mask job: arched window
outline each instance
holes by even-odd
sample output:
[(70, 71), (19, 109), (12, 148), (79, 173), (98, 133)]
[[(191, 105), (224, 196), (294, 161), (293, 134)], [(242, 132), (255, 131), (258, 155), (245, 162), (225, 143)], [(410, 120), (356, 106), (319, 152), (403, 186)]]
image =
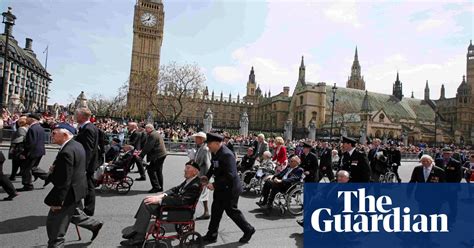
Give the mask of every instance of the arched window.
[(467, 97), (464, 97), (464, 103), (467, 103)]
[(381, 132), (382, 131), (378, 130), (375, 132), (375, 136), (376, 138), (380, 138), (381, 136)]

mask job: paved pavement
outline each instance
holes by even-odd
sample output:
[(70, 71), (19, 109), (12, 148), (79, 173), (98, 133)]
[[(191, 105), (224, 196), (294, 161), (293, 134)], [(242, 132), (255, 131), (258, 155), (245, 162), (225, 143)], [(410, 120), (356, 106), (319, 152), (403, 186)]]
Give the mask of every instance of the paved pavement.
[[(23, 192), (11, 202), (0, 201), (0, 247), (46, 247), (47, 239), (45, 224), (48, 208), (42, 201), (52, 186), (50, 185), (42, 189), (43, 181), (39, 180), (34, 184), (36, 189), (31, 192)], [(237, 242), (243, 233), (238, 228), (225, 214), (220, 226), (218, 242), (209, 246), (210, 247), (303, 247), (303, 232), (301, 227), (297, 225), (293, 217), (276, 213), (268, 217), (262, 214), (257, 208), (256, 204), (257, 198), (251, 195), (245, 195), (240, 198), (239, 207), (249, 221), (257, 230), (250, 243), (242, 245)], [(96, 211), (96, 218), (105, 222), (104, 226), (96, 240), (92, 243), (89, 242), (91, 235), (89, 231), (81, 229), (82, 240), (78, 241), (77, 235), (73, 226), (70, 226), (66, 236), (66, 247), (119, 247), (123, 230), (133, 224), (133, 217), (142, 199), (150, 188), (149, 180), (144, 182), (135, 182), (130, 192), (126, 195), (118, 195), (114, 192), (104, 193), (98, 193)], [(184, 164), (187, 158), (183, 156), (168, 156), (165, 162), (164, 172), (165, 190), (182, 182)], [(54, 159), (56, 150), (48, 150), (46, 155), (41, 162), (40, 168), (47, 169)], [(408, 180), (415, 162), (406, 162), (401, 168), (401, 176), (404, 181)], [(196, 228), (199, 233), (205, 234), (209, 220), (197, 221)], [(4, 172), (9, 175), (11, 168), (11, 161), (6, 161), (4, 168)], [(202, 205), (199, 205), (196, 211), (196, 215), (201, 215), (203, 211)], [(22, 186), (18, 177), (14, 184), (17, 188)], [(5, 192), (0, 188), (0, 199), (6, 196)], [(139, 175), (129, 174), (134, 178)], [(6, 154), (5, 148), (0, 149)], [(172, 243), (177, 246), (177, 241)]]

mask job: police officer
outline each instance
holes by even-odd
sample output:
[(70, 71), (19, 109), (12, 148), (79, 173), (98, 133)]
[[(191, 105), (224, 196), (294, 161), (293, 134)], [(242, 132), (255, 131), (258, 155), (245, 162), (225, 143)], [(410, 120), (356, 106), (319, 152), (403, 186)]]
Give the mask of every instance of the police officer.
[(304, 181), (307, 182), (319, 182), (319, 174), (318, 159), (316, 155), (312, 151), (311, 153), (312, 145), (309, 143), (304, 141), (303, 146), (303, 152), (301, 155), (301, 166), (304, 170), (304, 174), (305, 176)]
[(247, 243), (255, 232), (254, 227), (249, 224), (241, 212), (238, 208), (238, 202), (239, 196), (242, 192), (242, 187), (237, 172), (236, 161), (233, 153), (222, 143), (223, 137), (217, 134), (211, 133), (207, 133), (207, 145), (212, 154), (211, 165), (207, 175), (209, 179), (214, 175), (214, 183), (209, 183), (207, 187), (211, 190), (214, 190), (214, 195), (211, 210), (211, 219), (209, 225), (207, 234), (202, 239), (209, 244), (217, 241), (218, 228), (224, 211), (237, 225), (244, 233), (243, 237), (238, 241), (241, 243)]
[(370, 182), (370, 178), (371, 172), (366, 154), (355, 149), (356, 142), (353, 138), (343, 137), (342, 142), (342, 147), (344, 152), (341, 159), (341, 169), (349, 172), (351, 177), (350, 182), (359, 183), (363, 183)]

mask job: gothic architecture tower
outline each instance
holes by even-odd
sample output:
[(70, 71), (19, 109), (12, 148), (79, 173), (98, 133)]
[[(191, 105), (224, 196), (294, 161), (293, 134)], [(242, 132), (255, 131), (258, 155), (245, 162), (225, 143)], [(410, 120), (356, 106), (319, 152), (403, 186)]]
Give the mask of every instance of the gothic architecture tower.
[(392, 95), (395, 96), (398, 100), (402, 100), (403, 96), (402, 84), (399, 79), (399, 74), (397, 71), (397, 75), (395, 83), (393, 85), (393, 91)]
[(351, 70), (351, 74), (347, 82), (346, 88), (351, 88), (356, 89), (365, 90), (365, 82), (362, 76), (361, 75), (361, 69), (358, 58), (358, 52), (357, 47), (356, 47), (354, 59), (353, 64)]
[(424, 99), (425, 101), (429, 101), (430, 99), (430, 91), (428, 83), (428, 81), (427, 79), (424, 91)]
[(304, 55), (303, 57), (302, 55), (301, 62), (299, 69), (299, 73), (298, 82), (302, 84), (303, 85), (305, 85), (305, 70), (304, 59)]
[(164, 15), (164, 10), (162, 0), (137, 0), (134, 11), (133, 32), (133, 41), (131, 65), (129, 86), (129, 90), (127, 98), (127, 105), (130, 116), (140, 116), (144, 115), (148, 108), (149, 99), (143, 95), (145, 92), (156, 88), (156, 82), (146, 82), (136, 79), (139, 74), (147, 72), (159, 73), (161, 47), (163, 39)]
[(254, 104), (257, 102), (258, 94), (257, 94), (260, 89), (256, 87), (258, 86), (257, 85), (255, 77), (254, 67), (252, 65), (251, 69), (246, 87), (247, 92), (243, 99), (244, 99), (245, 102), (254, 103)]
[(471, 94), (474, 98), (474, 44), (473, 46), (472, 41), (471, 39), (470, 44), (468, 47), (467, 58), (467, 69), (466, 67), (467, 78), (466, 80), (468, 85), (471, 87)]
[(446, 99), (445, 96), (445, 88), (443, 83), (441, 87), (440, 100), (442, 100)]

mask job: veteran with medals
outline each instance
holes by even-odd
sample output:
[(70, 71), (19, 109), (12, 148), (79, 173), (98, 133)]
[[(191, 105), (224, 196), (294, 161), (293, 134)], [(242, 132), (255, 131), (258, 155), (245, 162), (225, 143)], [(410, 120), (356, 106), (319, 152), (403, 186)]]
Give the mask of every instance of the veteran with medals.
[(350, 182), (355, 183), (366, 183), (370, 182), (370, 178), (371, 172), (366, 154), (355, 149), (356, 142), (353, 138), (343, 137), (342, 140), (342, 147), (344, 152), (341, 159), (341, 169), (350, 172)]

